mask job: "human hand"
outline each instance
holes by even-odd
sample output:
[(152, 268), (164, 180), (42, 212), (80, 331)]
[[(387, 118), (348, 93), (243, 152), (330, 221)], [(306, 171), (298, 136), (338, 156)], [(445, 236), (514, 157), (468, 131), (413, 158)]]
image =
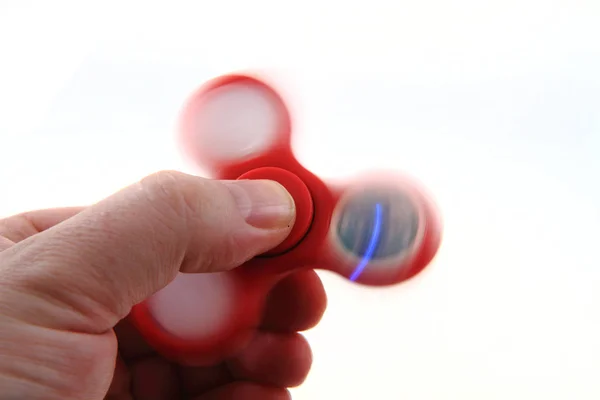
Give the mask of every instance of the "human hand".
[(297, 271), (279, 283), (269, 295), (262, 323), (251, 342), (232, 358), (210, 367), (187, 367), (173, 364), (154, 352), (126, 319), (132, 307), (168, 284), (178, 272), (199, 273), (226, 271), (279, 244), (288, 234), (295, 215), (292, 198), (276, 183), (264, 181), (213, 181), (174, 172), (160, 172), (139, 182), (90, 207), (36, 211), (0, 220), (0, 399), (155, 400), (170, 399), (289, 399), (287, 388), (298, 385), (306, 378), (312, 360), (309, 346), (299, 333), (316, 325), (325, 310), (326, 296), (318, 276), (311, 270)]

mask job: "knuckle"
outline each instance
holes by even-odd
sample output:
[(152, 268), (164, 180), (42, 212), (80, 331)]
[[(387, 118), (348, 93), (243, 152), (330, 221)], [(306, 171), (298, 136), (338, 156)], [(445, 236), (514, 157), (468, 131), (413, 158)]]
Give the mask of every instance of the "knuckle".
[(173, 216), (185, 218), (189, 216), (190, 211), (196, 211), (202, 196), (199, 195), (198, 184), (195, 178), (180, 172), (174, 171), (161, 171), (144, 178), (141, 182), (142, 190), (146, 199), (148, 200), (152, 207), (162, 214), (167, 214), (167, 216)]
[(13, 242), (18, 242), (37, 233), (37, 230), (35, 226), (25, 213), (23, 213), (4, 219), (0, 219), (0, 235)]

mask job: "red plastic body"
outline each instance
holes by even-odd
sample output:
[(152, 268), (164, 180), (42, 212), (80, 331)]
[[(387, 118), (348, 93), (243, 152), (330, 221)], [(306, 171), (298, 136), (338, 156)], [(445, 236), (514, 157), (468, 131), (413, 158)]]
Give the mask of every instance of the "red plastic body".
[[(296, 201), (297, 215), (292, 232), (285, 241), (274, 249), (228, 273), (235, 286), (233, 302), (238, 306), (223, 325), (212, 334), (195, 340), (183, 339), (167, 332), (155, 320), (147, 303), (140, 304), (133, 309), (131, 318), (147, 341), (165, 356), (187, 364), (206, 365), (220, 361), (232, 354), (247, 342), (259, 322), (266, 297), (273, 285), (296, 268), (313, 268), (328, 269), (348, 278), (359, 260), (345, 253), (332, 238), (331, 223), (338, 205), (348, 193), (356, 192), (377, 184), (398, 186), (414, 201), (419, 211), (419, 236), (415, 246), (391, 268), (365, 269), (355, 282), (376, 286), (396, 284), (413, 277), (425, 268), (435, 256), (441, 242), (441, 222), (433, 204), (423, 190), (411, 180), (395, 174), (371, 174), (345, 185), (328, 185), (301, 165), (294, 156), (291, 147), (291, 124), (287, 109), (278, 94), (262, 81), (248, 76), (234, 75), (219, 78), (210, 82), (193, 95), (183, 111), (181, 132), (183, 143), (187, 143), (186, 150), (192, 159), (209, 170), (215, 179), (273, 179), (286, 187)], [(252, 86), (273, 100), (277, 110), (278, 135), (268, 149), (262, 153), (238, 160), (223, 162), (210, 153), (210, 149), (189, 145), (193, 138), (193, 121), (195, 114), (201, 112), (213, 89), (220, 88), (231, 84)]]

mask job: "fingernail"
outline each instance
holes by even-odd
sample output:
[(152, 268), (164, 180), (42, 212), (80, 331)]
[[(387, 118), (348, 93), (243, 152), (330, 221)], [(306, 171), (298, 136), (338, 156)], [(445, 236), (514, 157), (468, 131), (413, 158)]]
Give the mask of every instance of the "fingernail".
[(267, 229), (283, 229), (291, 226), (295, 218), (295, 206), (293, 198), (285, 188), (277, 182), (268, 180), (239, 180), (224, 182), (233, 196), (240, 212), (243, 216), (248, 224), (258, 228)]

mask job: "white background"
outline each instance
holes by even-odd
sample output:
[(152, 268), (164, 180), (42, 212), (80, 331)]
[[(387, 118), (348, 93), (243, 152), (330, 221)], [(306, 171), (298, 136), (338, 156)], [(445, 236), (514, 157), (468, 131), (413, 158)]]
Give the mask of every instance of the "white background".
[(184, 98), (207, 78), (238, 69), (263, 69), (283, 92), (294, 113), (297, 154), (307, 167), (330, 179), (373, 168), (390, 168), (415, 174), (435, 195), (445, 216), (445, 242), (432, 268), (410, 283), (385, 290), (357, 287), (329, 273), (322, 274), (331, 300), (322, 324), (307, 334), (314, 348), (314, 367), (308, 381), (293, 393), (296, 399), (549, 399), (600, 399), (600, 258), (596, 249), (600, 219), (600, 4), (597, 0), (409, 1), (274, 1), (114, 2), (0, 1), (0, 216), (33, 208), (91, 203), (150, 172), (170, 167), (198, 173), (179, 154), (172, 131)]

